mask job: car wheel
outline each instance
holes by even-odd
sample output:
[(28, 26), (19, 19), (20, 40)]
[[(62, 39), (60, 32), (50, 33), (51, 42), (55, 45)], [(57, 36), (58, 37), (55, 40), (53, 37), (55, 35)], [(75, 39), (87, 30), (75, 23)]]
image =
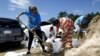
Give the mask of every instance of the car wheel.
[(21, 45), (21, 41), (19, 41), (15, 42), (16, 45), (20, 46)]

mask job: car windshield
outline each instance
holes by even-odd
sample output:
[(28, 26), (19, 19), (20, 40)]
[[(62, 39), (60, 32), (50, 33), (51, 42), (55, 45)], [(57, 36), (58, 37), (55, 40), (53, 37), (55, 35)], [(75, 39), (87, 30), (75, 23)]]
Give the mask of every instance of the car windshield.
[(41, 21), (41, 26), (50, 25), (51, 23), (44, 21), (42, 23)]

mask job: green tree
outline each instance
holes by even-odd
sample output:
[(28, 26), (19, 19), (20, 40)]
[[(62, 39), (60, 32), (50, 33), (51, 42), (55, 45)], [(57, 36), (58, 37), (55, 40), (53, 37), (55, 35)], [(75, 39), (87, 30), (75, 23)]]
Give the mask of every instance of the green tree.
[(74, 21), (81, 15), (74, 15), (73, 21)]
[(67, 16), (73, 20), (74, 18), (74, 14), (70, 14)]
[(63, 11), (62, 11), (58, 14), (58, 18), (64, 17), (68, 16), (67, 12)]
[(74, 22), (80, 15), (69, 14), (68, 17), (71, 18)]
[(97, 11), (95, 14), (96, 17), (96, 15), (100, 15), (99, 11), (98, 13)]
[(88, 25), (91, 21), (92, 19), (95, 15), (93, 12), (91, 13), (86, 14), (85, 18), (88, 20), (87, 27)]

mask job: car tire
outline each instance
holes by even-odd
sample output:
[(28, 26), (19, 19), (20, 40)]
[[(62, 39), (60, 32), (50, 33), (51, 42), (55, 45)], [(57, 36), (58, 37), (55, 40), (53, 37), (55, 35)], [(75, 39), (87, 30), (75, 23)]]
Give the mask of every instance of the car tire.
[(21, 41), (19, 41), (15, 42), (16, 45), (19, 46), (21, 45)]

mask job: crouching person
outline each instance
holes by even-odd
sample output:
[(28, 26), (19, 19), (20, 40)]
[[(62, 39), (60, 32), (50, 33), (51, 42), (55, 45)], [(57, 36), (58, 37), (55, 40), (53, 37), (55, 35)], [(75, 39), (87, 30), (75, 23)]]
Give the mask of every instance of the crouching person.
[(62, 48), (72, 48), (72, 36), (73, 26), (73, 22), (70, 18), (66, 17), (61, 17), (63, 18), (53, 20), (51, 23), (55, 26), (56, 26), (57, 29), (56, 32), (55, 36), (57, 36), (57, 34), (60, 27), (63, 31), (62, 38), (61, 42), (62, 40)]

